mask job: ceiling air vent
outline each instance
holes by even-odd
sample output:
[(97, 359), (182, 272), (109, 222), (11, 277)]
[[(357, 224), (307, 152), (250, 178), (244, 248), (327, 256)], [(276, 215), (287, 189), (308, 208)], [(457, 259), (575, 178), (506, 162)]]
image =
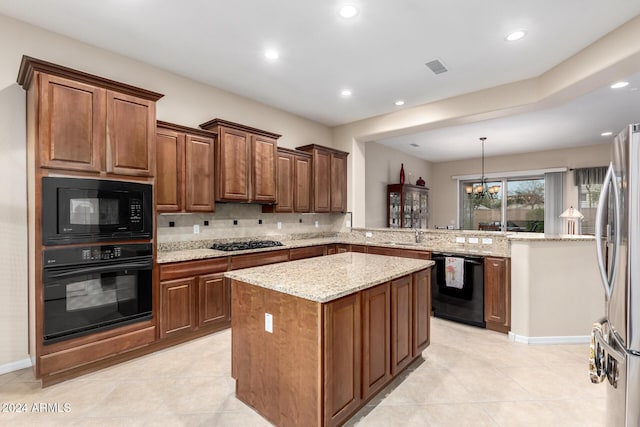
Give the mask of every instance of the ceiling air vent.
[(448, 71), (448, 70), (445, 66), (440, 60), (436, 59), (434, 60), (426, 63), (425, 65), (435, 74), (440, 74)]

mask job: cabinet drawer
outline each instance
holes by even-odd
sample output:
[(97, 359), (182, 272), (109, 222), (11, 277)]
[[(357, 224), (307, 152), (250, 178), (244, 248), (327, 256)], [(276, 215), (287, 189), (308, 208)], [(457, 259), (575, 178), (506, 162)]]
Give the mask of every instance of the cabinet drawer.
[(296, 260), (313, 257), (325, 255), (325, 246), (309, 246), (311, 247), (295, 248), (290, 250), (290, 261)]
[(44, 375), (73, 368), (103, 359), (153, 343), (155, 340), (155, 325), (151, 327), (80, 346), (47, 355), (41, 356), (40, 361), (40, 373)]
[(228, 266), (228, 257), (222, 257), (204, 260), (180, 262), (164, 264), (160, 264), (160, 281), (171, 280), (184, 277), (195, 276), (206, 274), (222, 272), (226, 271)]
[(275, 251), (271, 251), (260, 253), (242, 255), (232, 256), (230, 263), (230, 270), (246, 268), (287, 261), (289, 260), (289, 250), (277, 250)]

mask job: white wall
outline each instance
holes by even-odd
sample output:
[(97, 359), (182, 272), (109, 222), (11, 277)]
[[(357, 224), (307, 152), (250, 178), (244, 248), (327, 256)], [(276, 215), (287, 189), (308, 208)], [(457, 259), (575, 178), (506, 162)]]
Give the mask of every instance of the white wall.
[[(598, 144), (568, 149), (552, 150), (516, 155), (489, 157), (485, 158), (485, 173), (495, 173), (559, 167), (576, 168), (598, 166), (608, 166), (610, 159), (610, 144)], [(431, 220), (430, 225), (447, 225), (457, 220), (457, 180), (452, 178), (452, 176), (476, 174), (480, 177), (481, 170), (481, 158), (458, 161), (437, 163), (432, 164), (432, 182), (430, 196), (431, 212)], [(573, 174), (569, 172), (565, 181), (565, 204), (577, 204), (578, 193), (573, 180)]]
[(426, 181), (426, 186), (430, 188), (431, 180), (431, 163), (427, 161), (413, 157), (407, 154), (375, 142), (367, 142), (365, 146), (365, 170), (366, 192), (365, 196), (366, 210), (366, 228), (379, 228), (387, 226), (387, 202), (386, 198), (387, 184), (398, 184), (401, 165), (404, 164), (405, 176), (405, 183), (414, 185), (420, 176)]
[(194, 127), (215, 117), (237, 122), (283, 135), (279, 142), (280, 146), (291, 148), (312, 143), (332, 146), (332, 131), (328, 127), (288, 113), (176, 75), (122, 56), (61, 36), (13, 19), (0, 15), (0, 40), (4, 41), (0, 55), (0, 166), (1, 209), (0, 232), (0, 330), (0, 373), (21, 366), (27, 357), (27, 311), (26, 144), (25, 121), (25, 92), (15, 83), (21, 59), (23, 54), (161, 93), (165, 95), (157, 104), (158, 119)]

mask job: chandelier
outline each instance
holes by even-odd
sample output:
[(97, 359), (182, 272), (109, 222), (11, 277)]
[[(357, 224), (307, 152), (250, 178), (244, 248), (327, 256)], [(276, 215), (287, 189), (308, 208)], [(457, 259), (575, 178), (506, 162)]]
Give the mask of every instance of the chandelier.
[(478, 184), (470, 184), (465, 187), (466, 194), (469, 198), (482, 199), (496, 199), (500, 190), (500, 185), (487, 186), (486, 180), (484, 174), (484, 143), (487, 137), (479, 137), (482, 145), (482, 169), (481, 182)]

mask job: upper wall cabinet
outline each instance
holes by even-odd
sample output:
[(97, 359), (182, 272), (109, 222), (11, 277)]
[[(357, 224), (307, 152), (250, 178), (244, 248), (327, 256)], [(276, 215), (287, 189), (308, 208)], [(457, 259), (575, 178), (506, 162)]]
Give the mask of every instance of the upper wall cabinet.
[(216, 148), (216, 201), (234, 202), (276, 203), (276, 175), (277, 141), (279, 135), (219, 119), (214, 119), (199, 126), (204, 129), (216, 132), (219, 136)]
[(284, 213), (301, 212), (311, 212), (311, 155), (307, 153), (283, 148), (277, 148), (277, 182), (276, 195), (277, 203), (274, 205), (263, 205), (263, 212), (271, 213), (274, 212)]
[(214, 147), (216, 135), (210, 132), (158, 121), (156, 133), (156, 203), (158, 212), (214, 212)]
[(28, 126), (31, 140), (35, 141), (34, 149), (40, 154), (35, 157), (38, 167), (95, 173), (148, 177), (154, 175), (155, 119), (155, 103), (162, 95), (36, 59), (23, 56), (17, 82), (27, 90)]
[(347, 208), (347, 157), (349, 153), (313, 144), (296, 148), (299, 150), (312, 153), (312, 178), (313, 212), (345, 212)]

